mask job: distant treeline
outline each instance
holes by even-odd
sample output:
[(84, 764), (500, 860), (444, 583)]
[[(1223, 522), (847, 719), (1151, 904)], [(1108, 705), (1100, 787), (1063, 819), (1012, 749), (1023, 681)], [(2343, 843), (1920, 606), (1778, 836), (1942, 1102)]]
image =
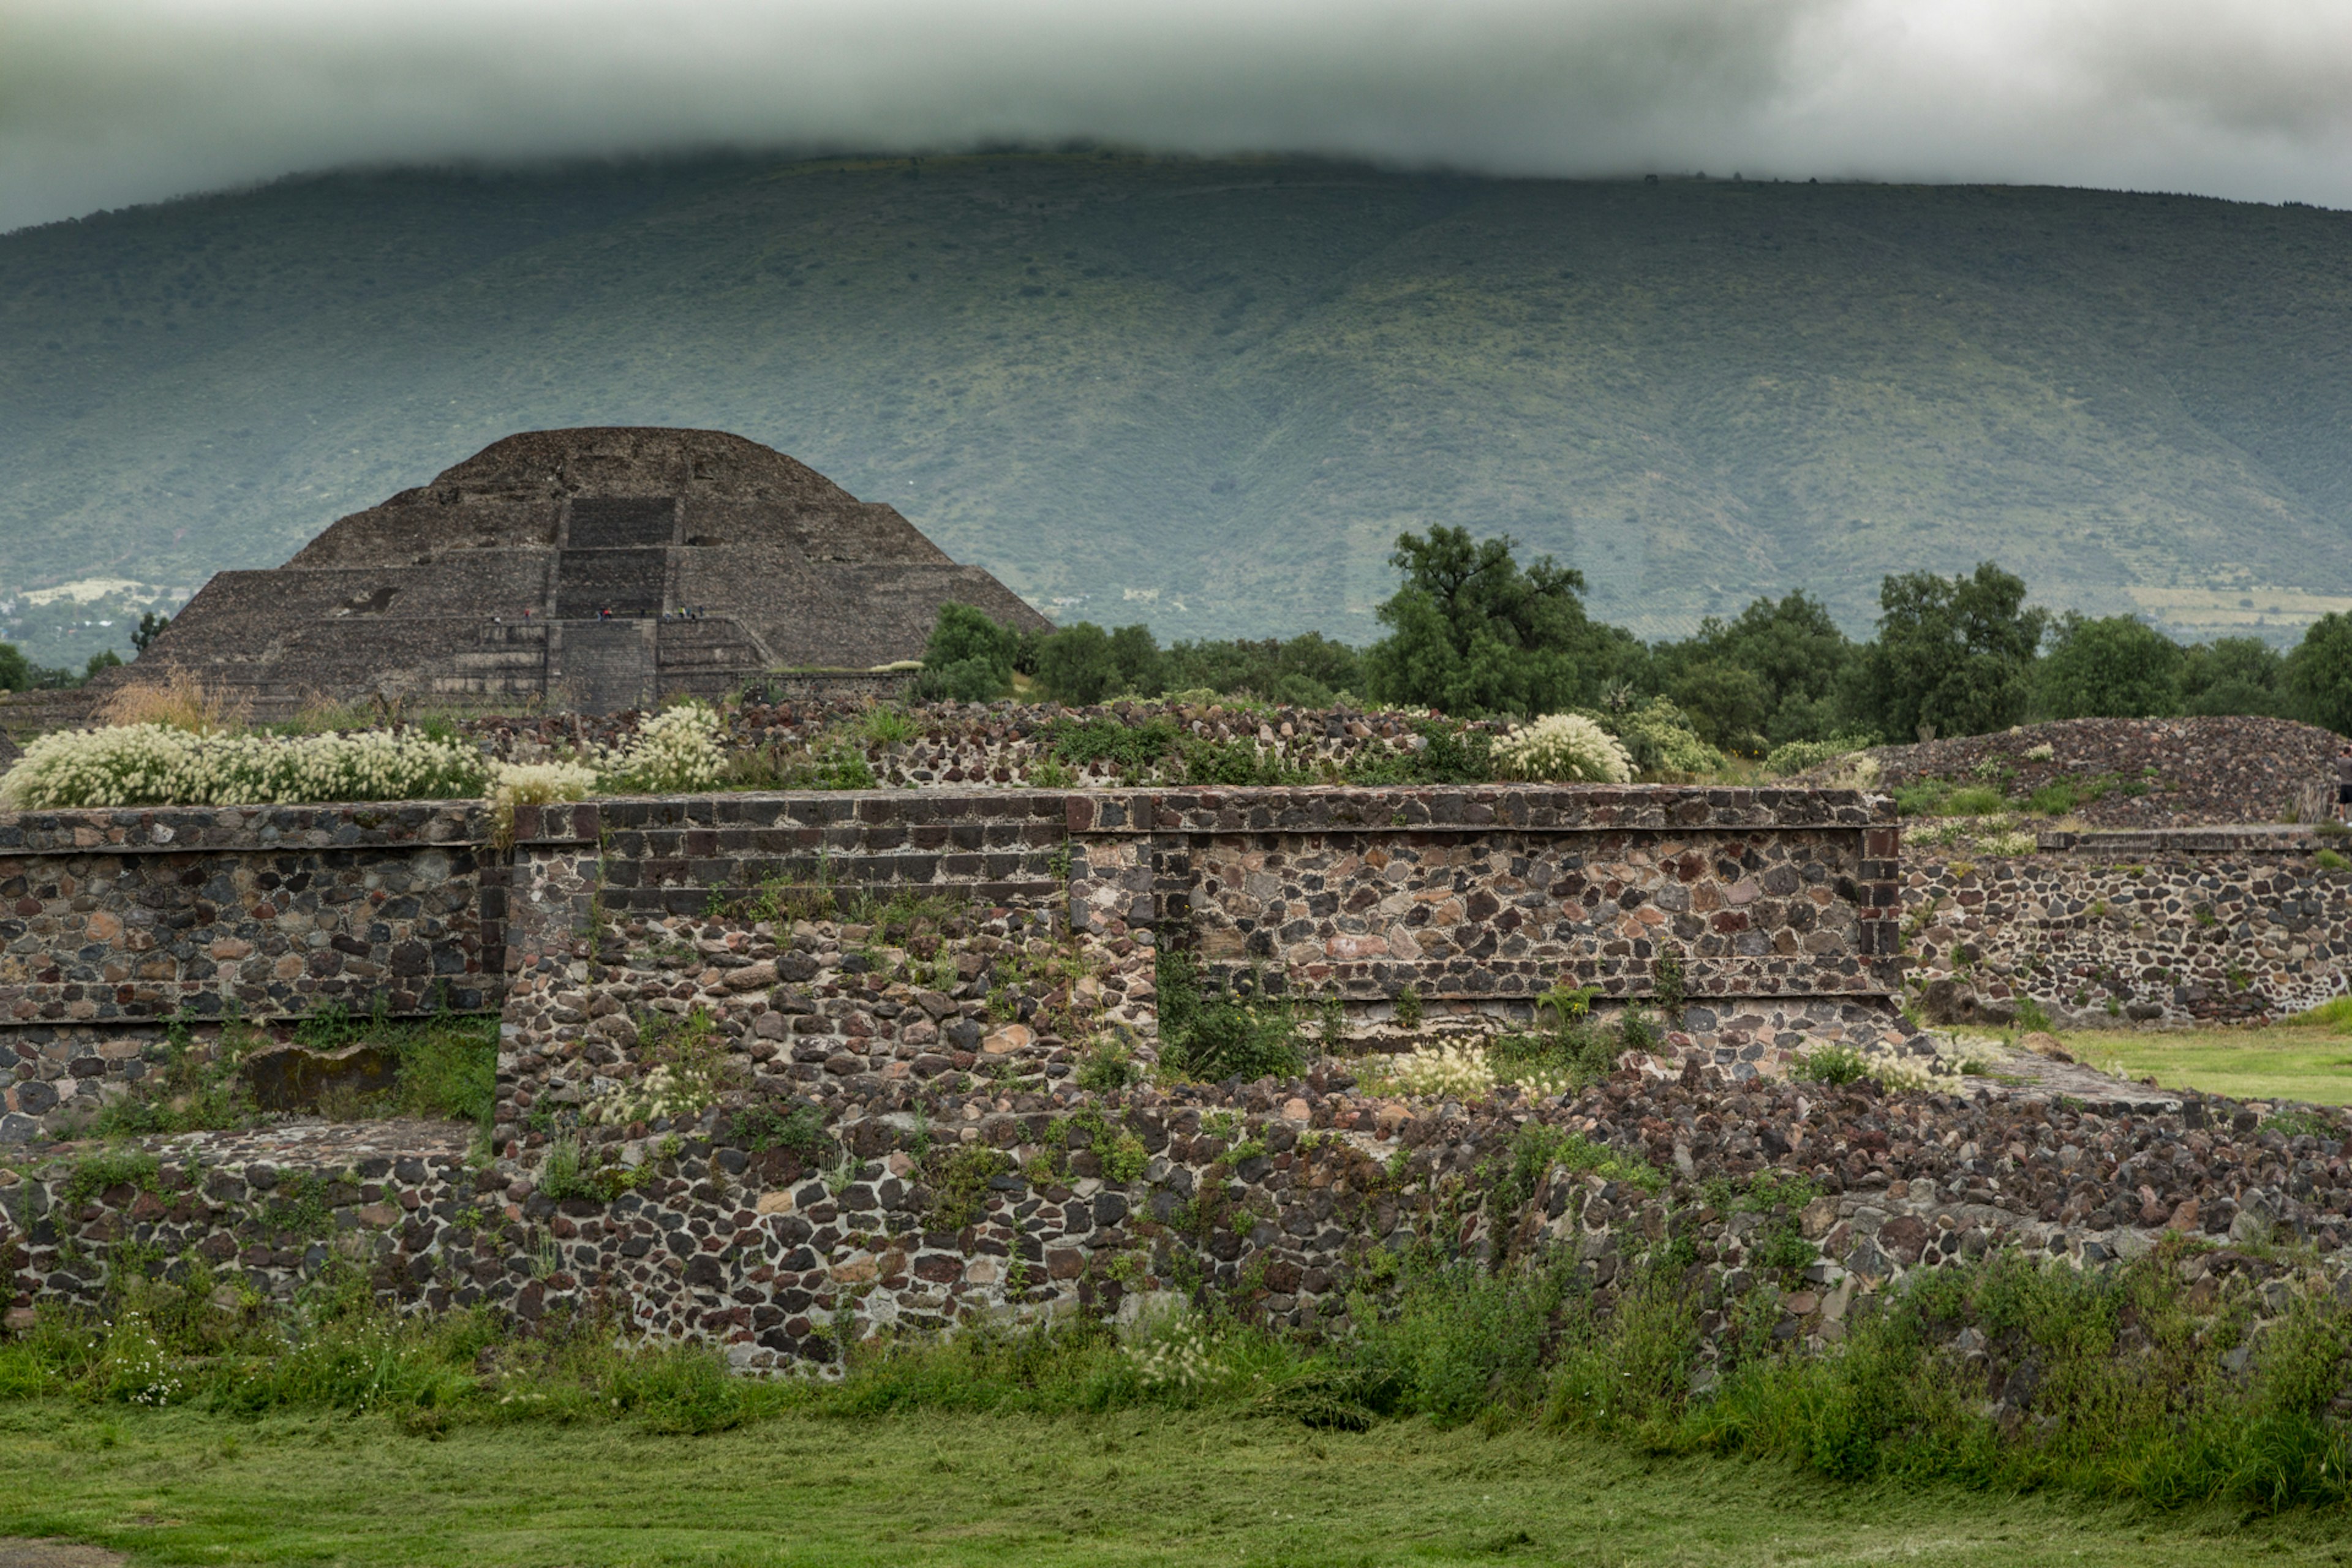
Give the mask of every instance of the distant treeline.
[[(104, 669), (120, 667), (125, 661), (110, 648), (92, 656), (79, 673), (68, 668), (42, 666), (29, 661), (20, 648), (5, 641), (0, 641), (0, 692), (76, 688)], [(170, 617), (146, 611), (131, 635), (135, 651), (143, 652), (168, 624)]]
[(2135, 617), (2057, 615), (2027, 604), (2027, 584), (1991, 562), (1958, 576), (1913, 572), (1884, 578), (1875, 637), (1853, 640), (1807, 593), (1758, 598), (1735, 618), (1707, 617), (1691, 637), (1649, 644), (1585, 614), (1583, 577), (1545, 557), (1522, 567), (1508, 536), (1475, 542), (1465, 530), (1437, 526), (1426, 536), (1402, 534), (1391, 559), (1402, 581), (1377, 613), (1389, 635), (1360, 650), (1312, 633), (1288, 639), (1180, 642), (1164, 649), (1143, 625), (1107, 629), (1083, 621), (1043, 636), (1013, 632), (963, 605), (945, 609), (926, 651), (922, 694), (976, 701), (1006, 694), (1016, 671), (1033, 678), (1040, 694), (1073, 703), (1196, 692), (1315, 708), (1343, 699), (1433, 708), (1454, 717), (1521, 716), (1577, 710), (1620, 713), (1670, 701), (1706, 742), (1726, 752), (1756, 756), (1795, 743), (1873, 743), (1986, 732), (2040, 719), (2250, 713), (2297, 718), (2352, 734), (2352, 616), (2325, 615), (2285, 656), (2251, 637), (2183, 647)]

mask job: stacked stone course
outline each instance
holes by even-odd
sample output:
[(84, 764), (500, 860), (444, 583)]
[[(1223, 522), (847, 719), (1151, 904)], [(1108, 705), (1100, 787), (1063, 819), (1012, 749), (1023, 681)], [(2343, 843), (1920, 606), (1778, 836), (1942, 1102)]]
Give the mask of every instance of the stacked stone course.
[(2210, 829), (2047, 835), (2044, 852), (2005, 859), (1916, 854), (1906, 865), (1904, 894), (1913, 966), (1908, 981), (1932, 1019), (1999, 1025), (2014, 1020), (2019, 1001), (2030, 997), (2064, 1027), (2256, 1019), (2294, 1014), (2345, 993), (2352, 910), (2352, 871), (2326, 868), (2317, 858), (2325, 841), (2304, 830)]
[[(1832, 1343), (1862, 1303), (1916, 1274), (2011, 1248), (2089, 1267), (2139, 1256), (2175, 1235), (2222, 1244), (2183, 1268), (2266, 1280), (2257, 1310), (2285, 1313), (2307, 1264), (2266, 1250), (2284, 1240), (2336, 1258), (2352, 1229), (2352, 1172), (2340, 1123), (2321, 1133), (2263, 1131), (2255, 1113), (2215, 1102), (1882, 1096), (1872, 1088), (1731, 1081), (1692, 1062), (1677, 1076), (1627, 1072), (1561, 1104), (1400, 1102), (1359, 1094), (1339, 1062), (1291, 1082), (1089, 1095), (1051, 1077), (1050, 1050), (1023, 1060), (1048, 1087), (827, 1079), (799, 1098), (825, 1115), (824, 1147), (803, 1152), (741, 1136), (730, 1107), (697, 1119), (648, 1157), (642, 1184), (611, 1202), (549, 1195), (515, 1163), (467, 1171), (450, 1136), (409, 1129), (318, 1129), (188, 1138), (165, 1148), (152, 1179), (76, 1195), (71, 1167), (11, 1174), (0, 1251), (15, 1248), (14, 1314), (52, 1301), (100, 1302), (111, 1247), (195, 1258), (278, 1298), (338, 1258), (365, 1265), (388, 1297), (424, 1310), (491, 1301), (530, 1321), (557, 1307), (618, 1307), (646, 1337), (719, 1344), (744, 1369), (836, 1366), (840, 1334), (1120, 1310), (1129, 1296), (1208, 1289), (1245, 1314), (1306, 1330), (1342, 1323), (1347, 1292), (1376, 1253), (1425, 1245), (1474, 1257), (1564, 1247), (1605, 1305), (1633, 1269), (1674, 1252), (1709, 1300), (1774, 1286), (1783, 1337)], [(1516, 1211), (1491, 1209), (1487, 1174), (1539, 1123), (1660, 1173), (1648, 1184), (1556, 1169)], [(975, 1149), (1003, 1155), (959, 1224), (941, 1224), (942, 1157)], [(1763, 1171), (1811, 1184), (1811, 1199), (1777, 1212), (1727, 1202)], [(1819, 1248), (1814, 1262), (1791, 1268), (1757, 1251), (1791, 1225)], [(1141, 1169), (1126, 1181), (1109, 1172), (1103, 1134), (1132, 1140)], [(2339, 1261), (2322, 1268), (2319, 1288), (2348, 1289)]]

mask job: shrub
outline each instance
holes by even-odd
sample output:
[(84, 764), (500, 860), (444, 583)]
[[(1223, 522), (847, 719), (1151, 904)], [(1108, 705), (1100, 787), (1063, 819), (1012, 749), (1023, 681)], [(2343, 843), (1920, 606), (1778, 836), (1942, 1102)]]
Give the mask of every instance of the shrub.
[(1115, 718), (1104, 717), (1083, 721), (1066, 719), (1055, 721), (1045, 731), (1055, 759), (1081, 767), (1097, 762), (1110, 762), (1123, 773), (1133, 773), (1156, 764), (1180, 748), (1182, 738), (1174, 723), (1164, 718), (1154, 718), (1132, 727)]
[(512, 842), (516, 807), (585, 799), (595, 788), (598, 777), (594, 769), (580, 763), (565, 762), (522, 763), (494, 762), (490, 765), (488, 793), (498, 836), (502, 844)]
[(967, 659), (934, 668), (927, 666), (912, 685), (909, 694), (918, 701), (989, 702), (1007, 695), (1011, 685), (1009, 672), (982, 659)]
[(1159, 998), (1162, 1064), (1176, 1071), (1202, 1080), (1292, 1077), (1304, 1065), (1297, 1021), (1289, 1006), (1256, 998), (1240, 999), (1223, 994), (1203, 997), (1200, 989), (1197, 967), (1190, 953), (1162, 949), (1156, 962), (1156, 987)]
[(231, 805), (459, 798), (481, 795), (488, 775), (483, 759), (471, 746), (407, 730), (291, 737), (192, 732), (160, 722), (99, 730), (56, 732), (37, 738), (0, 783), (0, 806), (19, 809), (128, 805)]
[(1864, 750), (1875, 743), (1872, 737), (1857, 734), (1844, 734), (1828, 740), (1793, 742), (1773, 748), (1765, 759), (1765, 771), (1775, 775), (1786, 775), (1804, 772), (1826, 763)]
[(1619, 737), (1633, 768), (1647, 776), (1672, 780), (1714, 772), (1724, 765), (1723, 754), (1700, 737), (1688, 717), (1670, 700), (1662, 697), (1625, 714), (1608, 717), (1607, 722)]
[(1497, 773), (1506, 777), (1552, 782), (1626, 783), (1633, 775), (1627, 751), (1597, 722), (1580, 714), (1560, 713), (1545, 716), (1524, 727), (1514, 728), (1492, 747)]
[(1223, 742), (1192, 739), (1182, 743), (1181, 750), (1184, 783), (1234, 786), (1297, 784), (1310, 782), (1313, 776), (1307, 769), (1288, 763), (1278, 752), (1261, 752), (1256, 742), (1244, 737)]
[(719, 740), (719, 716), (705, 704), (694, 701), (676, 705), (642, 721), (633, 741), (605, 782), (610, 788), (643, 793), (675, 793), (712, 789), (725, 772), (726, 758)]
[(1793, 1072), (1797, 1078), (1840, 1086), (1855, 1082), (1870, 1075), (1870, 1065), (1859, 1051), (1850, 1047), (1824, 1046), (1799, 1057)]

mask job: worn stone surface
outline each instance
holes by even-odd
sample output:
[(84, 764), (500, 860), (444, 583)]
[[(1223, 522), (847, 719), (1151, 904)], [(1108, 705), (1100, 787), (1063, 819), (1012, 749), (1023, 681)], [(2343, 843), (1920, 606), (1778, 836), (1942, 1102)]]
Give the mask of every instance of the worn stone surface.
[(23, 814), (0, 819), (10, 913), (0, 919), (0, 1037), (11, 1045), (0, 1138), (62, 1133), (161, 1058), (165, 1017), (289, 1019), (330, 1004), (402, 1014), (499, 1007), (516, 984), (522, 1008), (592, 957), (573, 952), (604, 920), (692, 921), (822, 881), (838, 889), (990, 900), (1012, 909), (1061, 905), (1083, 942), (1150, 941), (1199, 950), (1212, 987), (1259, 982), (1304, 996), (1338, 995), (1358, 1017), (1381, 1016), (1408, 989), (1437, 1009), (1524, 1020), (1533, 996), (1558, 984), (1596, 984), (1614, 1001), (1650, 998), (1675, 964), (1686, 994), (1712, 1001), (1736, 996), (1773, 1017), (1856, 1026), (1850, 1004), (1876, 1006), (1885, 1039), (1899, 1049), (1906, 1032), (1894, 1014), (1897, 835), (1885, 804), (1850, 791), (1496, 785), (1470, 787), (875, 791), (604, 800), (517, 811), (510, 849), (496, 843), (488, 813), (474, 804)]
[(793, 458), (736, 435), (690, 429), (608, 427), (528, 431), (499, 440), (421, 485), (336, 521), (277, 570), (217, 573), (138, 662), (45, 702), (0, 704), (0, 727), (68, 721), (114, 689), (184, 671), (246, 702), (258, 718), (282, 719), (322, 697), (348, 702), (376, 697), (515, 704), (599, 713), (651, 708), (672, 693), (718, 698), (778, 667), (821, 666), (860, 670), (919, 656), (943, 603), (972, 604), (1013, 628), (1043, 634), (1050, 623), (982, 569), (956, 564), (887, 503), (861, 501)]
[[(1885, 788), (1931, 778), (1995, 785), (2021, 804), (2044, 784), (2063, 780), (2105, 786), (2097, 799), (2078, 804), (2071, 815), (2087, 827), (2113, 829), (2323, 820), (2334, 814), (2338, 758), (2347, 752), (2346, 738), (2317, 726), (2257, 715), (2167, 719), (2078, 719), (2022, 726), (1990, 734), (1874, 749)], [(1834, 763), (1817, 776), (1831, 777), (1841, 770)]]
[(2014, 1021), (2018, 999), (2031, 996), (2055, 1021), (2072, 1028), (2284, 1016), (2315, 1005), (2347, 990), (2352, 871), (2326, 868), (2317, 859), (2325, 841), (2273, 832), (2067, 834), (2053, 851), (1997, 859), (1916, 852), (1906, 861), (1903, 892), (1912, 990), (1936, 1022), (2000, 1026)]
[[(1735, 1085), (1695, 1062), (1675, 1076), (1630, 1071), (1559, 1104), (1398, 1102), (1360, 1096), (1336, 1064), (1292, 1082), (1090, 1096), (1076, 1089), (830, 1079), (786, 1100), (761, 1091), (676, 1128), (649, 1127), (621, 1152), (635, 1185), (612, 1201), (541, 1194), (529, 1162), (465, 1170), (458, 1132), (286, 1126), (250, 1135), (195, 1135), (163, 1144), (154, 1178), (71, 1198), (71, 1163), (26, 1165), (0, 1195), (15, 1306), (99, 1298), (110, 1247), (121, 1242), (203, 1258), (281, 1299), (338, 1256), (365, 1264), (387, 1297), (425, 1308), (498, 1301), (529, 1320), (564, 1301), (618, 1300), (645, 1336), (719, 1343), (743, 1368), (835, 1365), (839, 1335), (1078, 1311), (1116, 1315), (1129, 1293), (1209, 1289), (1244, 1313), (1305, 1330), (1342, 1320), (1347, 1288), (1374, 1251), (1424, 1241), (1475, 1256), (1545, 1242), (1569, 1247), (1604, 1300), (1621, 1273), (1679, 1237), (1691, 1267), (1726, 1290), (1757, 1282), (1767, 1226), (1798, 1225), (1819, 1254), (1780, 1300), (1788, 1333), (1829, 1343), (1856, 1299), (2004, 1247), (2089, 1266), (2137, 1256), (2177, 1232), (2229, 1243), (2300, 1242), (2331, 1258), (2352, 1237), (2352, 1178), (2341, 1118), (2317, 1119), (2325, 1132), (2263, 1131), (2260, 1111), (2191, 1096), (2171, 1113), (2020, 1094), (1963, 1098), (1763, 1081)], [(1489, 1174), (1531, 1121), (1573, 1132), (1660, 1173), (1652, 1185), (1556, 1169), (1507, 1213), (1483, 1201)], [(1769, 1169), (1817, 1194), (1799, 1215), (1724, 1210), (1714, 1194)], [(805, 1150), (743, 1135), (740, 1110), (761, 1103), (816, 1107), (824, 1132)], [(2206, 1272), (2286, 1279), (2297, 1267), (2225, 1250), (2203, 1258)], [(952, 1173), (978, 1151), (990, 1160), (959, 1199)]]

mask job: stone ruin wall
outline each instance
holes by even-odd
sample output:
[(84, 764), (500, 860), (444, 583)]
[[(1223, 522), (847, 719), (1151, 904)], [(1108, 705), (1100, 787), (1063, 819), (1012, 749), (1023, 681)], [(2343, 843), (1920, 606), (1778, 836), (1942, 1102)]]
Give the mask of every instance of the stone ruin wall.
[[(1604, 1298), (1622, 1268), (1686, 1241), (1695, 1290), (1751, 1282), (1765, 1215), (1710, 1208), (1705, 1184), (1773, 1166), (1811, 1175), (1822, 1195), (1796, 1218), (1822, 1255), (1782, 1283), (1780, 1333), (1830, 1343), (1856, 1301), (1908, 1276), (2011, 1244), (2089, 1264), (2145, 1250), (2170, 1230), (2225, 1240), (2285, 1233), (2331, 1252), (2352, 1239), (2352, 1169), (2340, 1139), (2259, 1132), (2252, 1114), (2156, 1091), (2095, 1106), (1821, 1089), (1753, 1076), (1735, 1019), (1887, 1005), (1872, 977), (1895, 973), (1895, 889), (1871, 874), (1894, 848), (1882, 806), (1732, 790), (1493, 791), (1148, 792), (954, 799), (908, 795), (601, 802), (531, 814), (480, 898), (502, 910), (506, 1024), (492, 1162), (468, 1164), (463, 1130), (417, 1124), (297, 1125), (163, 1142), (152, 1174), (89, 1190), (67, 1163), (0, 1175), (0, 1259), (13, 1281), (10, 1310), (102, 1297), (111, 1248), (200, 1258), (278, 1297), (340, 1258), (366, 1267), (386, 1295), (424, 1308), (496, 1302), (529, 1320), (562, 1306), (616, 1306), (646, 1336), (720, 1344), (746, 1370), (833, 1364), (840, 1334), (1122, 1308), (1208, 1286), (1267, 1321), (1330, 1327), (1370, 1259), (1420, 1241), (1474, 1252), (1558, 1243)], [(1156, 1029), (1155, 950), (1183, 940), (1228, 979), (1258, 964), (1303, 994), (1348, 994), (1358, 1028), (1391, 1028), (1394, 990), (1427, 983), (1433, 1030), (1508, 1013), (1527, 975), (1446, 990), (1456, 955), (1413, 933), (1433, 930), (1455, 949), (1574, 954), (1614, 996), (1650, 994), (1659, 942), (1683, 941), (1694, 1051), (1538, 1111), (1507, 1098), (1468, 1107), (1369, 1099), (1337, 1059), (1290, 1083), (1085, 1093), (1074, 1081), (1086, 1036), (1123, 1032), (1148, 1052)], [(844, 885), (992, 891), (951, 943), (911, 964), (856, 926), (711, 913), (823, 847)], [(641, 1026), (701, 1007), (713, 1017), (734, 1087), (721, 1110), (664, 1127), (582, 1118), (647, 1070)], [(1559, 1171), (1513, 1213), (1488, 1213), (1475, 1184), (1533, 1114), (1664, 1173), (1667, 1190)], [(613, 1200), (541, 1192), (547, 1151), (567, 1124), (588, 1155), (633, 1174)], [(801, 1148), (745, 1130), (740, 1110), (817, 1107), (824, 1137)], [(943, 1218), (941, 1150), (983, 1173)], [(1345, 942), (1402, 931), (1416, 952), (1368, 952)], [(125, 821), (120, 850), (154, 843)], [(2234, 1254), (2209, 1268), (2267, 1269)]]
[(1914, 849), (1903, 868), (1903, 932), (1908, 944), (1910, 992), (1931, 1021), (2002, 1026), (2014, 1020), (2019, 999), (2032, 997), (2063, 1027), (2096, 1027), (2255, 1020), (2294, 1014), (2346, 993), (2352, 946), (2352, 870), (2328, 868), (2317, 858), (2329, 840), (2301, 829), (2252, 827), (2048, 834), (2034, 855), (1993, 858)]
[[(1560, 1247), (1601, 1303), (1647, 1262), (1671, 1255), (1708, 1311), (1707, 1354), (1736, 1331), (1727, 1300), (1761, 1283), (1774, 1288), (1775, 1337), (1817, 1348), (1835, 1342), (1867, 1300), (1918, 1274), (2010, 1248), (2088, 1266), (2139, 1256), (2175, 1235), (2223, 1246), (2182, 1266), (2250, 1289), (2257, 1319), (2285, 1315), (2301, 1289), (2352, 1289), (2339, 1265), (2309, 1280), (2296, 1263), (2226, 1248), (2284, 1237), (2334, 1256), (2352, 1238), (2352, 1168), (2345, 1139), (2259, 1131), (2254, 1113), (2188, 1098), (2074, 1104), (2036, 1098), (1973, 1101), (1727, 1077), (1691, 1059), (1679, 1074), (1625, 1073), (1561, 1105), (1409, 1103), (1364, 1096), (1336, 1062), (1289, 1083), (1079, 1092), (1066, 1047), (1003, 1020), (965, 1031), (971, 998), (932, 994), (871, 963), (858, 929), (657, 917), (580, 936), (583, 1009), (550, 991), (501, 1080), (501, 1116), (512, 1131), (634, 1057), (593, 999), (713, 1011), (751, 1076), (728, 1108), (678, 1124), (583, 1127), (576, 1135), (632, 1178), (612, 1199), (544, 1193), (534, 1149), (478, 1167), (465, 1157), (463, 1129), (395, 1124), (312, 1126), (177, 1141), (142, 1178), (79, 1187), (70, 1164), (0, 1177), (0, 1260), (20, 1320), (43, 1302), (100, 1303), (111, 1249), (199, 1258), (278, 1300), (339, 1260), (365, 1268), (385, 1298), (424, 1310), (490, 1303), (531, 1322), (551, 1311), (613, 1310), (646, 1339), (716, 1345), (743, 1371), (830, 1370), (845, 1337), (1084, 1313), (1109, 1318), (1210, 1289), (1246, 1318), (1311, 1331), (1343, 1326), (1350, 1286), (1381, 1278), (1380, 1258), (1419, 1246), (1486, 1258)], [(1483, 1183), (1532, 1121), (1586, 1138), (1658, 1173), (1647, 1182), (1555, 1169), (1514, 1208), (1487, 1205)], [(1784, 1211), (1748, 1211), (1710, 1195), (1768, 1167), (1811, 1181), (1815, 1196)], [(816, 1106), (825, 1131), (803, 1148), (751, 1134), (736, 1109)], [(1041, 939), (1009, 910), (957, 944), (984, 968)], [(1150, 969), (1128, 937), (1088, 946), (1131, 1000)], [(1795, 1226), (1812, 1246), (1794, 1266), (1776, 1232)]]
[(1439, 1023), (1484, 1024), (1528, 1015), (1531, 998), (1564, 976), (1620, 1002), (1653, 998), (1661, 957), (1681, 962), (1695, 1047), (1752, 1068), (1822, 1032), (1876, 1048), (1908, 1037), (1890, 1010), (1894, 826), (1852, 794), (1646, 787), (1614, 790), (1485, 786), (1354, 790), (1092, 791), (939, 790), (610, 800), (519, 813), (513, 850), (498, 850), (487, 810), (471, 803), (22, 813), (0, 820), (0, 1142), (61, 1134), (162, 1060), (167, 1019), (189, 1018), (200, 1041), (228, 1014), (275, 1030), (324, 1005), (401, 1015), (495, 1009), (530, 969), (509, 947), (551, 898), (583, 923), (593, 913), (693, 915), (821, 878), (845, 890), (904, 890), (992, 900), (1063, 901), (1087, 930), (1133, 929), (1200, 949), (1213, 984), (1263, 984), (1302, 997), (1340, 996), (1359, 1017), (1382, 1017), (1410, 988)]
[(226, 1012), (278, 1026), (319, 1007), (491, 1010), (506, 996), (517, 898), (543, 900), (561, 879), (574, 914), (692, 915), (822, 875), (841, 888), (1066, 904), (1087, 930), (1129, 929), (1195, 949), (1213, 985), (1262, 985), (1310, 1001), (1339, 995), (1359, 1024), (1384, 1020), (1409, 988), (1438, 1027), (1492, 1027), (1527, 1017), (1532, 998), (1562, 976), (1602, 987), (1605, 1005), (1654, 999), (1661, 959), (1682, 965), (1684, 1045), (1728, 1068), (1770, 1069), (1824, 1039), (1908, 1053), (1920, 1049), (1888, 1004), (1904, 993), (1935, 1019), (1999, 1023), (2029, 994), (2061, 1021), (2088, 1025), (2265, 1016), (2299, 1010), (2344, 991), (2347, 875), (2319, 865), (2320, 839), (2287, 829), (2210, 829), (2045, 836), (2045, 852), (1998, 860), (1920, 851), (1895, 864), (1893, 821), (1851, 795), (1653, 786), (1618, 790), (1479, 788), (1039, 791), (1001, 787), (614, 800), (522, 813), (516, 849), (498, 850), (487, 812), (471, 803), (24, 813), (0, 820), (0, 1142), (61, 1132), (160, 1058), (163, 1020), (181, 1013), (201, 1037)]

